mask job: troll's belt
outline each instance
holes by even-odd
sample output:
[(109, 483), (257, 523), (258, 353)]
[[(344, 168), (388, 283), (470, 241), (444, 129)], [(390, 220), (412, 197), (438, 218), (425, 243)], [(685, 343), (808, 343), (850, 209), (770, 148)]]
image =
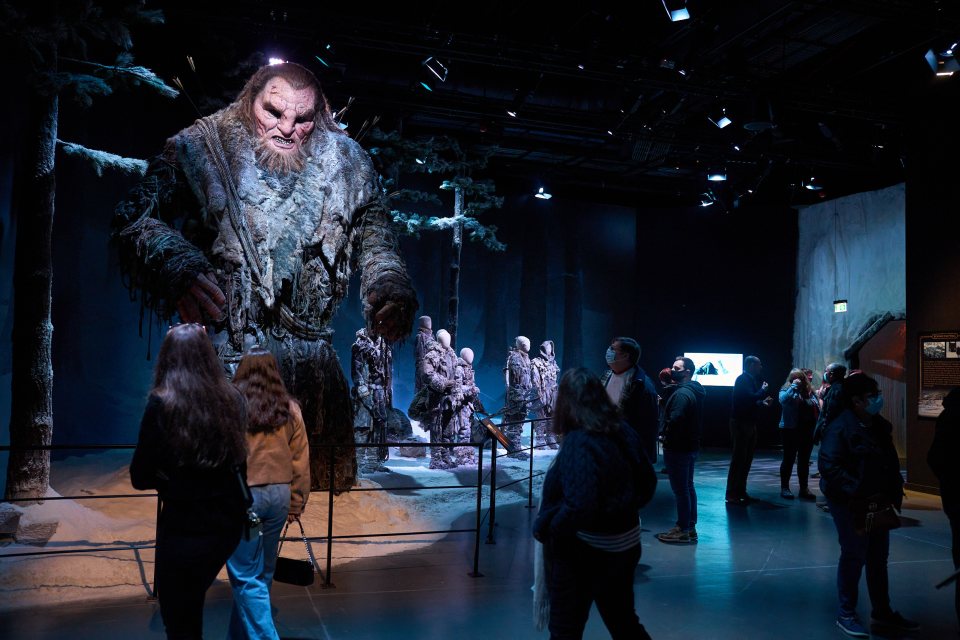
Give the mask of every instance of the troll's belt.
[[(209, 116), (195, 121), (203, 136), (205, 144), (225, 186), (228, 214), (231, 225), (239, 241), (250, 269), (254, 286), (263, 289), (263, 268), (242, 212), (239, 195), (225, 155), (216, 125)], [(276, 301), (277, 316), (281, 325), (293, 335), (306, 340), (329, 339), (331, 333), (329, 329), (320, 328), (301, 319), (283, 302)], [(231, 326), (231, 330), (239, 329)]]

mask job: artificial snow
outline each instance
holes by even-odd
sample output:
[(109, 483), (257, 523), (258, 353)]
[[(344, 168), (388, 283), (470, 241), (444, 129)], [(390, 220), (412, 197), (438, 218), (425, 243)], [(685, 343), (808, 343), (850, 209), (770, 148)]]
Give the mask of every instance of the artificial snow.
[[(33, 546), (21, 539), (0, 547), (0, 611), (43, 604), (111, 598), (148, 597), (152, 585), (154, 549), (155, 533), (157, 500), (153, 497), (113, 497), (100, 499), (45, 500), (42, 504), (26, 506), (1, 505), (2, 510), (20, 514), (19, 532), (34, 526)], [(467, 465), (449, 471), (429, 469), (429, 458), (407, 458), (399, 456), (399, 448), (391, 448), (386, 472), (363, 475), (356, 489), (387, 489), (383, 491), (349, 491), (334, 496), (333, 536), (449, 530), (464, 515), (475, 517), (477, 465)], [(137, 492), (130, 485), (128, 467), (132, 452), (126, 449), (53, 461), (49, 497), (130, 494), (148, 496), (153, 492)], [(331, 563), (333, 576), (339, 567), (356, 560), (425, 548), (449, 534), (442, 533), (334, 539)], [(327, 536), (328, 492), (312, 492), (301, 520), (309, 538)], [(529, 462), (498, 457), (498, 486), (526, 477)], [(525, 480), (497, 494), (498, 505), (526, 501), (528, 485)], [(483, 463), (482, 516), (488, 514), (490, 451), (485, 450)], [(534, 456), (534, 473), (544, 471), (557, 452), (539, 449)], [(307, 558), (303, 542), (287, 541), (281, 550), (284, 557)], [(326, 540), (311, 541), (311, 548), (321, 568), (325, 568), (327, 549)], [(8, 557), (13, 554), (54, 550), (79, 552), (61, 555)], [(464, 488), (429, 490), (431, 486), (460, 485)], [(290, 539), (300, 534), (295, 526), (287, 534)], [(414, 421), (414, 435), (426, 435)], [(538, 491), (540, 478), (534, 478), (534, 491)], [(225, 569), (217, 579), (226, 580)], [(401, 490), (396, 487), (416, 487), (412, 490)]]

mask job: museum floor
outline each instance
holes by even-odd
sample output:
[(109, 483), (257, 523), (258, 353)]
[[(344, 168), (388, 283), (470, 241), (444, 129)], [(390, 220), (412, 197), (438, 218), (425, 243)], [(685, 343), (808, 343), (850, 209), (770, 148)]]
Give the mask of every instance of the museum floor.
[[(748, 490), (760, 501), (747, 507), (726, 507), (723, 501), (727, 453), (705, 452), (697, 467), (700, 544), (692, 546), (666, 546), (652, 535), (673, 525), (673, 498), (663, 475), (654, 500), (643, 511), (643, 557), (635, 579), (637, 612), (653, 638), (741, 638), (813, 639), (846, 637), (833, 625), (836, 607), (835, 576), (838, 547), (831, 518), (812, 503), (781, 500), (778, 491), (776, 451), (757, 455)], [(341, 639), (506, 638), (547, 638), (534, 630), (531, 621), (532, 542), (528, 533), (534, 513), (519, 503), (498, 508), (496, 545), (481, 544), (481, 579), (467, 576), (472, 564), (473, 535), (452, 534), (427, 549), (357, 561), (333, 573), (335, 588), (275, 586), (274, 601), (281, 638)], [(891, 534), (890, 587), (893, 606), (924, 625), (914, 638), (956, 638), (952, 589), (935, 590), (933, 584), (951, 573), (949, 530), (937, 499), (911, 493), (904, 508), (905, 526)], [(4, 638), (69, 638), (73, 640), (120, 638), (163, 638), (156, 604), (141, 599), (45, 607), (0, 613), (0, 635)], [(229, 586), (219, 582), (208, 593), (205, 624), (207, 638), (223, 638), (232, 600)], [(584, 638), (609, 638), (594, 608)], [(869, 603), (862, 580), (860, 614), (869, 617)], [(473, 526), (469, 513), (458, 524)], [(516, 484), (509, 490), (526, 491)]]

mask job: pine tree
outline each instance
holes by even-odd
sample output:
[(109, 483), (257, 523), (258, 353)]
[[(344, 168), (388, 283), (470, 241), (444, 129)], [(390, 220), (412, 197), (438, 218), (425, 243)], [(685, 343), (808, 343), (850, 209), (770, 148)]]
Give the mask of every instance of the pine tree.
[[(491, 209), (501, 207), (504, 199), (496, 195), (495, 186), (492, 180), (474, 180), (470, 174), (485, 168), (494, 150), (490, 149), (475, 157), (470, 157), (457, 141), (447, 136), (405, 140), (396, 132), (384, 132), (373, 128), (363, 139), (380, 172), (394, 222), (407, 234), (417, 237), (424, 231), (451, 231), (447, 320), (447, 329), (451, 336), (451, 345), (455, 347), (458, 328), (459, 290), (462, 245), (465, 233), (469, 240), (480, 243), (490, 251), (503, 252), (507, 247), (496, 238), (496, 226), (483, 224), (478, 218)], [(431, 174), (443, 179), (437, 189), (454, 192), (453, 214), (446, 216), (428, 216), (416, 210), (424, 205), (438, 207), (443, 203), (437, 194), (417, 189), (400, 188), (400, 178), (405, 174)]]
[[(0, 35), (6, 48), (14, 52), (19, 77), (7, 82), (22, 89), (25, 106), (22, 150), (18, 159), (13, 191), (13, 204), (17, 230), (13, 276), (14, 296), (10, 439), (13, 449), (8, 462), (5, 499), (42, 499), (49, 485), (50, 451), (30, 448), (50, 446), (53, 432), (52, 391), (52, 241), (56, 188), (56, 147), (61, 144), (65, 152), (89, 158), (98, 174), (106, 168), (143, 173), (147, 163), (58, 140), (60, 97), (69, 97), (81, 107), (89, 107), (96, 97), (108, 95), (118, 88), (147, 87), (173, 99), (178, 93), (146, 68), (133, 65), (129, 24), (162, 23), (161, 12), (144, 10), (142, 2), (106, 3), (102, 6), (89, 1), (51, 2), (39, 0), (29, 3), (0, 2)], [(113, 51), (116, 57), (109, 62), (91, 60), (89, 51), (95, 44), (97, 51)]]

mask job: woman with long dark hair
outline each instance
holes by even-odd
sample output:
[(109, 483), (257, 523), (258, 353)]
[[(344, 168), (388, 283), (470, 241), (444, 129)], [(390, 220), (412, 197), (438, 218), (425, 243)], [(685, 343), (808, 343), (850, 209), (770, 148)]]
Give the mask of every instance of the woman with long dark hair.
[(549, 628), (552, 639), (581, 638), (593, 601), (614, 640), (650, 638), (634, 611), (633, 590), (634, 573), (641, 555), (639, 509), (651, 499), (657, 483), (654, 469), (641, 448), (639, 437), (622, 419), (597, 376), (583, 367), (565, 372), (560, 381), (554, 414), (554, 429), (561, 438), (561, 447), (544, 480), (541, 506), (533, 530), (534, 537), (544, 544), (544, 564), (550, 605)]
[(134, 489), (157, 489), (163, 504), (158, 519), (156, 549), (156, 584), (161, 612), (168, 638), (201, 638), (204, 595), (243, 535), (247, 506), (244, 481), (246, 411), (243, 398), (229, 382), (204, 327), (197, 324), (183, 324), (170, 328), (158, 353), (153, 382), (140, 428), (139, 438), (129, 471)]
[(800, 499), (815, 500), (815, 495), (809, 490), (808, 481), (810, 456), (813, 448), (813, 434), (819, 411), (819, 403), (804, 369), (794, 368), (789, 373), (787, 379), (778, 396), (782, 409), (779, 425), (783, 446), (783, 457), (780, 467), (781, 489), (781, 497), (793, 500), (794, 496), (790, 489), (790, 478), (796, 461)]
[(232, 381), (246, 399), (248, 413), (247, 444), (247, 477), (253, 499), (253, 509), (262, 521), (262, 536), (242, 540), (226, 564), (234, 593), (234, 603), (227, 638), (278, 639), (270, 604), (270, 589), (276, 564), (278, 544), (284, 523), (298, 520), (309, 496), (310, 482), (308, 441), (299, 404), (288, 393), (281, 378), (276, 358), (269, 350), (256, 346), (244, 354)]
[(821, 475), (821, 491), (825, 495), (839, 537), (840, 551), (837, 573), (839, 610), (836, 622), (840, 630), (853, 637), (869, 637), (869, 633), (857, 615), (860, 576), (864, 568), (871, 605), (871, 626), (877, 631), (888, 633), (912, 632), (920, 628), (917, 622), (907, 619), (891, 608), (887, 567), (889, 551), (889, 526), (873, 526), (873, 521), (867, 514), (869, 504), (893, 506), (899, 511), (903, 497), (903, 479), (900, 473), (899, 458), (892, 439), (892, 424), (879, 414), (883, 404), (883, 397), (875, 380), (861, 372), (850, 374), (843, 382), (840, 397), (842, 412), (825, 426), (818, 462)]

